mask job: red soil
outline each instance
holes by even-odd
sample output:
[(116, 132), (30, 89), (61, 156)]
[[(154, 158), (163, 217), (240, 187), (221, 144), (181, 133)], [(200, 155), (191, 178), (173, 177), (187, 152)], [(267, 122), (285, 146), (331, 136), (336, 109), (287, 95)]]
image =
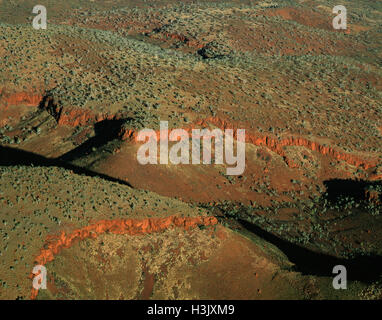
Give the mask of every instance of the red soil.
[(312, 11), (305, 10), (293, 8), (283, 8), (281, 9), (270, 9), (265, 11), (265, 15), (270, 17), (275, 16), (279, 16), (286, 20), (291, 20), (306, 26), (319, 28), (334, 31), (332, 26), (332, 22), (333, 17), (329, 15), (325, 16), (322, 14)]
[[(171, 227), (180, 227), (187, 230), (195, 227), (201, 225), (207, 226), (216, 225), (218, 222), (215, 217), (187, 217), (169, 216), (171, 217), (159, 218), (134, 219), (102, 220), (88, 226), (75, 230), (68, 234), (63, 232), (58, 236), (53, 236), (47, 237), (47, 242), (43, 249), (41, 249), (40, 253), (35, 259), (35, 263), (38, 265), (44, 265), (48, 262), (54, 260), (54, 256), (58, 254), (62, 249), (71, 247), (75, 243), (78, 241), (89, 238), (95, 238), (101, 234), (108, 232), (115, 234), (138, 235), (163, 231)], [(31, 299), (35, 299), (38, 293), (38, 290), (32, 288)], [(34, 278), (33, 274), (29, 277)]]
[(22, 105), (31, 106), (38, 106), (42, 99), (43, 98), (41, 94), (37, 93), (20, 92), (18, 93), (9, 93), (5, 92), (5, 89), (0, 90), (0, 98), (5, 106), (6, 108), (10, 106)]

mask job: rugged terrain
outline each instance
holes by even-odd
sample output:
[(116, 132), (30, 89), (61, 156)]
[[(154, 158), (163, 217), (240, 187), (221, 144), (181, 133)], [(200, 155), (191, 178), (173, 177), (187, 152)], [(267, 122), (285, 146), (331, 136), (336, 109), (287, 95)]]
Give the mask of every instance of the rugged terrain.
[[(381, 1), (342, 1), (348, 8), (348, 30), (332, 29), (334, 1), (64, 1), (40, 1), (48, 10), (48, 30), (34, 30), (31, 25), (33, 1), (0, 1), (0, 146), (1, 298), (172, 299), (192, 298), (291, 299), (314, 299), (381, 298), (380, 278), (382, 263), (382, 143)], [(158, 130), (160, 120), (169, 122), (170, 128), (246, 129), (246, 169), (240, 176), (227, 176), (225, 165), (141, 165), (137, 160), (137, 133), (144, 128)], [(47, 264), (50, 282), (48, 291), (31, 291), (31, 271), (35, 263)], [(346, 265), (351, 283), (348, 292), (335, 291), (331, 285), (332, 267), (338, 264)]]

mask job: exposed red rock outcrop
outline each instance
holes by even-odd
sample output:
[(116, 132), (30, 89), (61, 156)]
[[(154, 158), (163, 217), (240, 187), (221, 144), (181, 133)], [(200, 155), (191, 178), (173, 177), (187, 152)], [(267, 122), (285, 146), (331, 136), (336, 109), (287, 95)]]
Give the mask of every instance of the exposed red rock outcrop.
[[(71, 247), (76, 241), (78, 241), (89, 238), (95, 238), (101, 234), (108, 232), (115, 234), (138, 235), (163, 231), (172, 227), (179, 227), (187, 230), (201, 225), (206, 226), (216, 225), (218, 222), (215, 217), (208, 216), (188, 217), (170, 216), (163, 218), (129, 219), (109, 220), (101, 220), (88, 226), (75, 230), (70, 233), (63, 232), (58, 236), (51, 236), (47, 237), (47, 241), (40, 253), (35, 259), (35, 263), (38, 265), (44, 265), (54, 259), (54, 256), (58, 254), (62, 249)], [(32, 288), (31, 299), (35, 299), (38, 293), (38, 290)], [(30, 277), (31, 278), (35, 277), (32, 273)]]
[[(314, 151), (316, 151), (323, 155), (329, 156), (335, 159), (340, 160), (357, 167), (363, 167), (365, 170), (376, 166), (379, 162), (370, 160), (365, 160), (358, 157), (335, 149), (329, 146), (325, 146), (313, 141), (300, 137), (290, 137), (282, 139), (278, 139), (267, 136), (262, 136), (250, 133), (246, 133), (246, 142), (254, 145), (267, 147), (286, 159), (286, 156), (283, 147), (288, 146), (302, 146)], [(215, 117), (199, 121), (197, 125), (204, 125), (211, 123), (222, 129), (228, 129), (226, 128), (236, 129), (226, 121)]]
[(91, 125), (98, 122), (105, 120), (115, 120), (122, 119), (124, 115), (118, 114), (100, 113), (96, 113), (90, 110), (82, 108), (74, 107), (65, 107), (59, 106), (54, 102), (54, 98), (50, 96), (46, 96), (43, 101), (43, 106), (57, 121), (58, 125), (62, 125), (74, 127), (81, 126)]
[[(334, 148), (329, 146), (325, 146), (313, 141), (300, 137), (294, 137), (292, 136), (287, 138), (279, 139), (268, 136), (246, 132), (246, 142), (258, 146), (264, 146), (283, 157), (284, 159), (290, 167), (297, 167), (292, 161), (288, 159), (283, 148), (289, 146), (302, 146), (319, 153), (337, 160), (341, 160), (351, 165), (364, 168), (365, 170), (376, 166), (379, 162), (370, 160), (365, 160), (353, 155), (337, 150)], [(226, 121), (216, 117), (213, 117), (197, 121), (190, 127), (183, 129), (189, 132), (196, 126), (206, 127), (211, 124), (223, 130), (228, 129), (234, 129), (234, 136), (236, 139), (236, 128)], [(132, 139), (137, 140), (137, 133), (132, 130), (123, 130), (120, 134), (121, 140)], [(157, 138), (159, 141), (160, 132), (157, 130)]]
[[(328, 156), (334, 159), (343, 161), (351, 165), (364, 168), (365, 170), (376, 166), (378, 162), (374, 160), (366, 160), (351, 154), (341, 151), (329, 146), (322, 145), (316, 142), (300, 137), (290, 137), (281, 139), (263, 135), (246, 132), (246, 143), (250, 143), (257, 146), (264, 146), (283, 157), (285, 162), (291, 167), (297, 167), (297, 165), (287, 158), (286, 154), (282, 147), (293, 146), (302, 146), (311, 150), (316, 151), (323, 155)], [(105, 120), (118, 120), (123, 118), (123, 114), (117, 114), (113, 115), (105, 113), (95, 113), (88, 110), (77, 108), (65, 108), (53, 106), (53, 112), (59, 125), (78, 126), (87, 125)], [(225, 120), (216, 117), (209, 118), (197, 121), (189, 127), (183, 129), (189, 132), (196, 126), (205, 126), (213, 125), (223, 130), (228, 129), (233, 129), (236, 136), (236, 127)], [(137, 132), (132, 129), (128, 129), (122, 128), (118, 136), (123, 140), (137, 140)], [(160, 132), (157, 130), (157, 136), (159, 141)]]
[(18, 92), (20, 93), (10, 93), (6, 92), (4, 89), (0, 91), (0, 98), (1, 104), (3, 104), (6, 108), (13, 105), (17, 106), (22, 104), (28, 106), (38, 106), (41, 101), (43, 97), (40, 93)]

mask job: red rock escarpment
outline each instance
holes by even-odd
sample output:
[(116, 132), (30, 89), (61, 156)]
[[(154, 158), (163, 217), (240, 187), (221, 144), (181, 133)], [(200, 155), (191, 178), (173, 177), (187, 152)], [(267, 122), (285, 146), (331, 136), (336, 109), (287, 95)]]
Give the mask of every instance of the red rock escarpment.
[[(369, 169), (377, 165), (379, 161), (373, 160), (366, 160), (356, 156), (336, 149), (332, 147), (323, 145), (305, 138), (293, 136), (281, 139), (275, 138), (268, 136), (246, 132), (245, 142), (258, 146), (264, 146), (283, 157), (284, 161), (291, 167), (297, 167), (297, 165), (287, 158), (286, 154), (282, 147), (293, 146), (301, 146), (337, 160), (340, 160), (359, 168)], [(105, 113), (95, 113), (91, 111), (77, 108), (65, 108), (54, 106), (50, 108), (59, 125), (78, 126), (87, 125), (105, 120), (116, 120), (123, 119), (123, 114), (117, 114), (113, 115)], [(233, 129), (235, 139), (236, 137), (236, 128), (231, 124), (225, 120), (215, 117), (211, 117), (206, 119), (196, 121), (194, 124), (183, 129), (190, 133), (195, 126), (207, 127), (211, 124), (223, 130), (228, 129)], [(123, 140), (133, 140), (137, 141), (137, 132), (132, 129), (128, 129), (122, 128), (118, 136)], [(157, 136), (159, 141), (160, 132), (157, 130)]]
[(105, 120), (120, 120), (123, 116), (119, 114), (114, 115), (106, 113), (94, 113), (88, 110), (84, 110), (75, 108), (67, 108), (58, 113), (57, 122), (60, 125), (65, 125), (75, 127), (79, 126), (83, 126), (99, 122)]
[[(291, 167), (296, 167), (298, 166), (288, 159), (283, 148), (289, 146), (301, 146), (326, 156), (328, 156), (334, 159), (343, 161), (351, 165), (364, 168), (365, 170), (374, 167), (379, 163), (375, 160), (366, 160), (356, 156), (337, 150), (334, 148), (329, 146), (325, 146), (313, 141), (300, 137), (293, 137), (293, 136), (281, 139), (273, 138), (268, 136), (246, 132), (245, 142), (258, 146), (264, 146), (283, 157), (287, 164)], [(237, 138), (237, 132), (235, 127), (226, 121), (216, 117), (213, 117), (197, 121), (190, 127), (183, 129), (190, 133), (192, 129), (196, 126), (206, 127), (211, 124), (223, 130), (228, 129), (233, 129), (234, 137)], [(137, 132), (130, 129), (128, 130), (123, 130), (119, 133), (122, 140), (133, 139), (137, 142)], [(158, 142), (160, 136), (160, 132), (156, 131)]]
[(10, 106), (24, 105), (29, 106), (38, 106), (41, 101), (43, 97), (41, 94), (37, 93), (20, 92), (18, 93), (7, 93), (4, 89), (0, 91), (0, 98), (1, 104), (5, 106), (6, 108)]
[[(75, 230), (70, 233), (63, 232), (58, 236), (53, 236), (47, 237), (47, 242), (41, 250), (39, 255), (35, 259), (35, 263), (38, 265), (44, 265), (48, 262), (52, 261), (57, 254), (64, 248), (68, 248), (78, 241), (89, 238), (95, 238), (104, 233), (108, 232), (113, 234), (126, 235), (139, 235), (152, 233), (162, 231), (172, 227), (179, 227), (187, 230), (201, 225), (206, 226), (216, 225), (218, 222), (215, 217), (208, 216), (188, 217), (170, 216), (163, 218), (129, 219), (109, 220), (101, 220), (88, 226)], [(32, 288), (31, 299), (35, 299), (38, 293), (38, 290)], [(31, 278), (35, 277), (32, 273), (30, 277)]]

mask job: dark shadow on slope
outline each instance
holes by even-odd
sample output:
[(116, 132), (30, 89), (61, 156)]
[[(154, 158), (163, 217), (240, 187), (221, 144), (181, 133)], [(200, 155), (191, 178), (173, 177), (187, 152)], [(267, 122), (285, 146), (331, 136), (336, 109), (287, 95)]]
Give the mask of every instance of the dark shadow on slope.
[[(265, 230), (262, 225), (247, 221), (246, 217), (253, 217), (251, 209), (242, 206), (230, 208), (222, 205), (218, 210), (225, 221), (232, 219), (237, 220), (241, 227), (247, 231), (257, 236), (274, 245), (282, 251), (295, 266), (295, 270), (305, 275), (309, 275), (331, 277), (335, 276), (332, 272), (334, 266), (339, 265), (344, 265), (347, 269), (348, 279), (369, 282), (379, 280), (382, 275), (382, 255), (365, 252), (361, 253), (354, 252), (350, 258), (340, 257), (337, 253), (326, 250), (326, 252), (317, 249), (311, 249), (307, 247), (291, 241), (288, 237), (288, 232), (279, 235)], [(378, 245), (378, 242), (382, 237), (379, 232), (381, 224), (381, 220), (379, 215), (369, 215), (369, 211), (368, 204), (370, 200), (367, 196), (366, 190), (372, 187), (379, 190), (382, 186), (381, 182), (373, 182), (358, 180), (347, 180), (336, 179), (323, 182), (327, 189), (326, 193), (322, 195), (317, 208), (326, 207), (325, 203), (331, 202), (330, 207), (340, 202), (358, 204), (354, 209), (349, 208), (352, 214), (347, 214), (343, 219), (350, 217), (352, 219), (357, 215), (362, 212), (368, 220), (364, 227), (359, 230), (374, 229), (374, 233), (379, 239), (373, 239), (373, 243)], [(334, 211), (338, 211), (339, 215), (339, 220), (343, 218), (340, 204)], [(277, 222), (277, 216), (273, 216), (271, 221)], [(341, 222), (334, 216), (332, 221)], [(315, 240), (320, 241), (319, 238), (312, 238), (314, 243)], [(345, 228), (344, 231), (350, 230)]]
[(268, 232), (253, 224), (243, 220), (239, 220), (240, 224), (247, 230), (252, 233), (271, 243), (281, 250), (295, 266), (295, 271), (300, 272), (305, 275), (332, 277), (336, 276), (332, 272), (334, 266), (339, 265), (344, 265), (347, 270), (347, 276), (348, 280), (356, 280), (366, 282), (370, 282), (378, 280), (382, 274), (382, 256), (361, 256), (351, 259), (343, 259), (320, 253), (315, 252), (282, 239)]
[(51, 159), (29, 152), (13, 148), (0, 146), (0, 166), (31, 166), (54, 167), (60, 167), (68, 170), (72, 170), (75, 174), (84, 175), (92, 177), (98, 177), (108, 181), (115, 182), (132, 187), (128, 182), (101, 174), (95, 172), (84, 168), (69, 164), (57, 159)]
[(375, 183), (362, 180), (340, 179), (334, 179), (330, 180), (324, 181), (325, 186), (327, 191), (326, 190), (328, 200), (332, 201), (336, 201), (340, 198), (350, 197), (356, 200), (366, 200), (365, 190), (367, 186), (379, 184), (375, 182)]
[(119, 120), (104, 120), (99, 122), (94, 125), (95, 132), (95, 136), (89, 139), (85, 142), (76, 148), (59, 157), (58, 160), (62, 161), (69, 162), (73, 161), (92, 152), (92, 148), (99, 148), (106, 144), (117, 137), (122, 125), (124, 122), (123, 118)]
[(60, 117), (63, 110), (63, 107), (58, 107), (54, 100), (53, 95), (51, 92), (47, 92), (39, 104), (38, 108), (41, 110), (45, 110), (57, 121), (58, 121)]

